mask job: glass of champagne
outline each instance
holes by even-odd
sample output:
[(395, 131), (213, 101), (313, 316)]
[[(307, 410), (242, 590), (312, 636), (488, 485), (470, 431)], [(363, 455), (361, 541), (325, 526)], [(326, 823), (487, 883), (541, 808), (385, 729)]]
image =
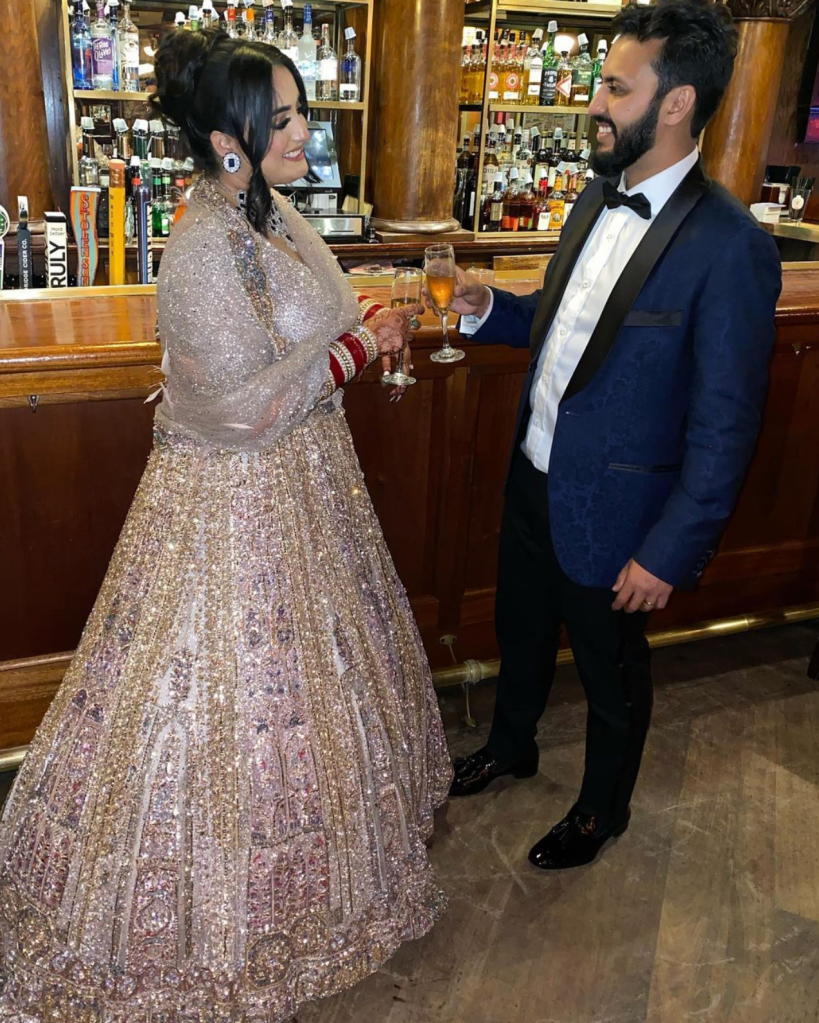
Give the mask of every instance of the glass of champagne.
[[(391, 295), (391, 309), (399, 308), (409, 305), (421, 305), (423, 272), (416, 268), (397, 268), (395, 272)], [(399, 386), (408, 386), (416, 383), (416, 379), (407, 372), (409, 368), (409, 348), (405, 345), (397, 357), (395, 369), (391, 372), (382, 374), (382, 383)], [(420, 325), (417, 316), (413, 316), (410, 325), (411, 329), (417, 329)]]
[(425, 249), (425, 268), (427, 289), (430, 295), (435, 310), (441, 317), (443, 340), (443, 348), (430, 355), (431, 360), (438, 363), (448, 363), (462, 360), (465, 356), (465, 352), (451, 347), (448, 336), (447, 317), (454, 295), (456, 275), (456, 266), (453, 245), (442, 243), (430, 246)]

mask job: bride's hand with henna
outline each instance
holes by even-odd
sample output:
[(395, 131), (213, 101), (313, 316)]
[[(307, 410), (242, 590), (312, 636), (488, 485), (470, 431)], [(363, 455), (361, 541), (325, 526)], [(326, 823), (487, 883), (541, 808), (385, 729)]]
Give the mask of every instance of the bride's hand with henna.
[[(412, 318), (423, 313), (423, 306), (418, 304), (391, 309), (384, 309), (367, 321), (366, 326), (375, 336), (382, 365), (382, 373), (392, 372), (392, 357), (399, 354), (413, 338), (413, 333), (409, 325)], [(404, 393), (406, 387), (396, 387), (390, 392), (391, 398), (399, 396)]]

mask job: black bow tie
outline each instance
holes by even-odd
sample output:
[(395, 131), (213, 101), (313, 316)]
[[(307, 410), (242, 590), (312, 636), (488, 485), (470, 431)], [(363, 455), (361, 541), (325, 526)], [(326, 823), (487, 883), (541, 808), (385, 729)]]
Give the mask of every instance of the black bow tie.
[(603, 183), (603, 193), (604, 201), (608, 209), (613, 209), (624, 206), (632, 210), (640, 217), (647, 220), (651, 220), (651, 204), (644, 194), (640, 193), (629, 195), (615, 188), (609, 181)]

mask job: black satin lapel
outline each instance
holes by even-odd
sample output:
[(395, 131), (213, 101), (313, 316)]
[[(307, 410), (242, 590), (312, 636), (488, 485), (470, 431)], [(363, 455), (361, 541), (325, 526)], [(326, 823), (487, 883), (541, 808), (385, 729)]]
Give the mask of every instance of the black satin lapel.
[(667, 248), (681, 225), (710, 187), (710, 179), (704, 174), (701, 159), (692, 169), (657, 216), (623, 271), (608, 300), (592, 335), (561, 400), (565, 400), (578, 392), (590, 382), (602, 365), (613, 345), (627, 315), (643, 287), (652, 270)]
[(593, 190), (586, 203), (579, 203), (566, 223), (555, 255), (550, 262), (540, 300), (533, 321), (530, 336), (530, 350), (535, 356), (547, 334), (580, 253), (604, 206), (602, 195), (602, 184), (604, 179), (598, 178), (588, 185), (586, 191)]

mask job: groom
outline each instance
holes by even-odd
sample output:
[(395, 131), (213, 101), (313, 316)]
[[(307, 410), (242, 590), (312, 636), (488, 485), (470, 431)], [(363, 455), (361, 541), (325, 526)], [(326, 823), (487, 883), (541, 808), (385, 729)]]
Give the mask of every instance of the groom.
[(734, 506), (756, 440), (766, 388), (782, 269), (775, 244), (741, 204), (704, 174), (695, 142), (721, 101), (733, 69), (737, 38), (727, 6), (707, 0), (659, 0), (656, 6), (630, 5), (615, 20), (615, 40), (589, 111), (598, 124), (598, 147), (591, 164), (599, 175), (582, 193), (566, 225), (541, 291), (523, 298), (461, 281), (452, 309), (462, 314), (461, 333), (532, 350), (521, 400), (501, 525), (496, 622), (502, 661), (494, 719), (486, 747), (457, 762), (452, 796), (473, 796), (503, 774), (529, 778), (539, 769), (535, 733), (553, 682), (560, 624), (565, 624), (588, 703), (585, 772), (579, 797), (567, 815), (530, 852), (529, 861), (543, 869), (571, 868), (592, 861), (607, 840), (625, 831), (651, 713), (652, 692), (645, 624), (648, 611), (665, 607), (675, 587), (693, 589)]

